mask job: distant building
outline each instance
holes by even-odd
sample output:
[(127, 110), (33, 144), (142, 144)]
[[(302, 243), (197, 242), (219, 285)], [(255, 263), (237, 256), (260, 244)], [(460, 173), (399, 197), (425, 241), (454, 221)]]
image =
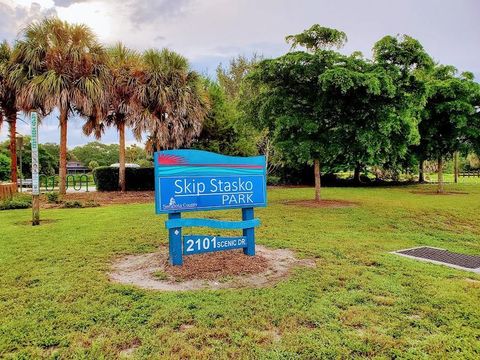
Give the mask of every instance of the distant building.
[[(140, 168), (140, 165), (133, 163), (126, 163), (125, 166), (127, 168)], [(115, 164), (111, 164), (110, 167), (117, 167), (117, 168), (119, 167), (119, 163), (113, 163)]]
[(81, 162), (77, 161), (68, 161), (67, 164), (66, 169), (67, 167), (67, 174), (84, 174), (90, 172), (90, 169), (86, 166), (84, 166)]

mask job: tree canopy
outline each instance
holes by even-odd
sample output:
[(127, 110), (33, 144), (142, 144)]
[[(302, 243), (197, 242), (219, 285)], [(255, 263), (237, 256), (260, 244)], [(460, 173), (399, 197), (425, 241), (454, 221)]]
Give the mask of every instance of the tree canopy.
[(143, 63), (138, 84), (135, 91), (135, 100), (142, 109), (142, 117), (135, 123), (134, 132), (139, 139), (143, 133), (148, 133), (147, 148), (162, 149), (177, 148), (183, 146), (189, 146), (201, 130), (201, 126), (209, 107), (208, 99), (200, 77), (195, 71), (190, 70), (187, 58), (167, 49), (160, 51), (152, 49), (146, 51), (143, 55)]
[(285, 36), (286, 41), (291, 44), (292, 50), (299, 46), (304, 47), (308, 50), (313, 52), (317, 50), (335, 47), (340, 48), (347, 42), (347, 35), (342, 31), (335, 29), (321, 26), (318, 24), (314, 24), (313, 26), (299, 34)]

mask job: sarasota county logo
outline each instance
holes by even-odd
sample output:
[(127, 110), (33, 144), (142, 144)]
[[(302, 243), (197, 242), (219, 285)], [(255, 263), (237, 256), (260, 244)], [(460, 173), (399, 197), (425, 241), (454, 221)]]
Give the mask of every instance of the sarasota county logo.
[(177, 204), (177, 203), (174, 197), (171, 197), (168, 205), (163, 205), (163, 210), (177, 210), (194, 209), (197, 207), (197, 203), (185, 203)]

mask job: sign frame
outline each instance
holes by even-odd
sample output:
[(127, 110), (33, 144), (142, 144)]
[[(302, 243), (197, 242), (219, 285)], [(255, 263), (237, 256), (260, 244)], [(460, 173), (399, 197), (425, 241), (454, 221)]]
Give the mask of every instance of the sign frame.
[[(246, 157), (228, 156), (207, 151), (179, 149), (154, 152), (155, 200), (155, 214), (168, 214), (168, 219), (165, 224), (169, 234), (169, 260), (172, 265), (183, 265), (183, 255), (188, 255), (241, 248), (245, 254), (251, 256), (255, 256), (255, 227), (259, 225), (260, 221), (254, 218), (254, 207), (267, 207), (266, 184), (266, 160), (264, 156)], [(242, 221), (227, 221), (193, 218), (182, 218), (181, 213), (186, 212), (219, 210), (242, 209)], [(186, 235), (182, 237), (182, 231), (183, 227), (208, 227), (220, 229), (242, 229), (242, 236), (229, 237), (206, 235)], [(219, 239), (227, 241), (237, 241), (236, 245), (211, 248), (198, 247), (197, 251), (188, 251), (186, 244), (196, 237), (204, 239)], [(241, 245), (237, 244), (242, 239)]]

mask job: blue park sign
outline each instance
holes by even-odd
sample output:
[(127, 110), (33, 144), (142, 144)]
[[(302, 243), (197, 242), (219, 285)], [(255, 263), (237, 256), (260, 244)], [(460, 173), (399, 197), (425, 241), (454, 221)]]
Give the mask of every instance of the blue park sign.
[[(175, 265), (183, 264), (182, 254), (186, 255), (207, 252), (243, 248), (246, 255), (255, 255), (254, 227), (259, 226), (259, 220), (253, 217), (253, 207), (266, 207), (266, 165), (264, 156), (248, 157), (235, 157), (197, 150), (167, 150), (154, 153), (155, 169), (155, 206), (157, 214), (168, 214), (169, 218), (165, 224), (169, 231), (170, 262)], [(188, 219), (181, 219), (181, 212), (229, 209), (242, 208), (242, 221), (222, 221), (196, 218)], [(182, 228), (194, 226), (209, 227), (224, 229), (243, 229), (243, 237), (223, 237), (204, 235), (189, 235), (181, 238)]]

